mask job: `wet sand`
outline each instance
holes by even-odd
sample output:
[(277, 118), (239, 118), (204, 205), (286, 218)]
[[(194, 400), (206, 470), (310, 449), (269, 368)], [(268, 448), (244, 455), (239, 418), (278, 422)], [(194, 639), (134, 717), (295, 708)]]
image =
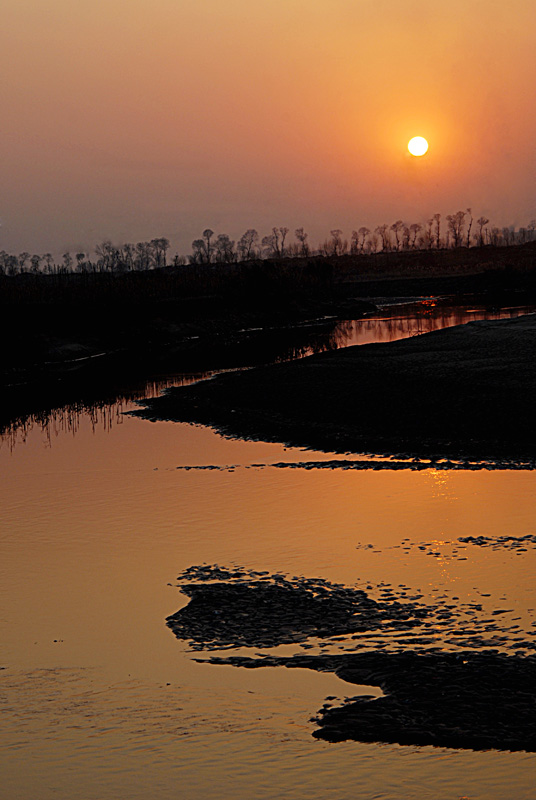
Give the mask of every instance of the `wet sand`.
[(371, 344), (317, 355), (295, 362), (278, 364), (221, 376), (208, 382), (169, 391), (165, 396), (152, 400), (140, 414), (149, 419), (176, 420), (207, 424), (228, 435), (340, 452), (362, 452), (410, 456), (532, 460), (535, 451), (534, 394), (536, 387), (536, 315), (528, 315), (514, 319), (475, 322), (388, 344)]

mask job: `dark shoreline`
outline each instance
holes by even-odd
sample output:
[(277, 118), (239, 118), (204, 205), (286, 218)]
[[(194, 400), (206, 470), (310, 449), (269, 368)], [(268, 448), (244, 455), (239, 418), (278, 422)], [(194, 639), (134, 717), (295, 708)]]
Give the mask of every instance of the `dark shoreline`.
[(482, 459), (533, 459), (535, 451), (534, 396), (536, 389), (536, 316), (529, 315), (515, 319), (472, 323), (389, 344), (366, 345), (308, 357), (299, 361), (256, 368), (243, 373), (223, 375), (208, 383), (173, 390), (149, 403), (139, 414), (149, 419), (177, 420), (211, 425), (226, 435), (271, 441), (334, 452), (369, 453), (420, 457)]
[[(176, 376), (189, 375), (203, 376), (222, 369), (248, 367), (255, 363), (270, 362), (301, 353), (313, 340), (320, 349), (329, 349), (338, 323), (337, 316), (317, 319), (305, 319), (295, 323), (284, 323), (226, 331), (215, 330), (195, 335), (171, 337), (157, 347), (143, 346), (133, 349), (120, 348), (103, 352), (92, 352), (78, 344), (65, 342), (57, 358), (6, 372), (3, 377), (4, 385), (0, 385), (2, 400), (0, 415), (0, 431), (24, 424), (24, 420), (33, 417), (43, 421), (49, 412), (64, 407), (80, 408), (103, 407), (116, 401), (136, 401), (144, 397), (143, 387), (147, 383), (158, 384)], [(352, 304), (351, 311), (358, 319), (377, 309), (371, 304)]]
[(260, 361), (250, 357), (260, 335), (266, 337), (262, 346), (279, 358), (277, 339), (292, 333), (299, 347), (304, 325), (311, 322), (326, 331), (339, 320), (360, 318), (374, 312), (378, 303), (406, 302), (425, 297), (448, 297), (462, 305), (470, 298), (489, 308), (533, 304), (536, 299), (536, 243), (508, 248), (476, 248), (447, 251), (400, 252), (355, 257), (292, 259), (200, 267), (165, 268), (144, 273), (0, 276), (0, 325), (6, 345), (0, 360), (1, 425), (6, 431), (12, 422), (18, 426), (32, 416), (42, 419), (48, 411), (67, 405), (82, 406), (87, 402), (105, 403), (113, 394), (128, 396), (124, 389), (164, 375), (250, 365)]

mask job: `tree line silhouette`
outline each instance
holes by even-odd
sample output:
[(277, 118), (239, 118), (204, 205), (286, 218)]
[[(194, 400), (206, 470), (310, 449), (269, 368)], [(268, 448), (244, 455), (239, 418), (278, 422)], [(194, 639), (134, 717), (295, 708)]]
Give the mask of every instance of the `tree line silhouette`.
[(492, 246), (511, 246), (533, 241), (535, 237), (536, 220), (532, 220), (526, 227), (509, 226), (505, 227), (490, 226), (490, 220), (482, 215), (475, 220), (469, 208), (446, 216), (443, 221), (441, 214), (437, 213), (423, 223), (406, 223), (400, 219), (391, 224), (384, 223), (372, 229), (364, 226), (352, 231), (348, 239), (340, 229), (332, 229), (328, 237), (315, 248), (311, 247), (308, 236), (303, 227), (295, 229), (293, 241), (288, 239), (289, 227), (273, 227), (270, 233), (261, 237), (256, 229), (249, 229), (235, 242), (226, 233), (216, 234), (209, 228), (205, 229), (201, 237), (192, 241), (192, 251), (188, 256), (176, 254), (169, 261), (168, 256), (170, 241), (164, 237), (116, 246), (108, 239), (94, 247), (94, 256), (85, 252), (64, 252), (59, 262), (49, 253), (32, 255), (28, 252), (12, 254), (0, 250), (0, 274), (10, 276), (21, 274), (111, 273), (152, 270), (168, 266), (227, 264), (265, 259), (302, 258), (317, 256), (371, 255), (381, 252), (396, 252), (416, 250), (432, 250)]

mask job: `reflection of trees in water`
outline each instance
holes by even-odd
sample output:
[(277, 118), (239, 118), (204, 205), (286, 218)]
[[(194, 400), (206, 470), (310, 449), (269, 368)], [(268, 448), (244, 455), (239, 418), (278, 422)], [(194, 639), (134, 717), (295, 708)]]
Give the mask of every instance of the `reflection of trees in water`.
[(347, 320), (341, 322), (335, 323), (327, 330), (322, 330), (308, 333), (306, 340), (298, 343), (294, 342), (285, 346), (284, 348), (274, 360), (278, 363), (286, 361), (299, 359), (307, 356), (337, 349), (344, 346), (347, 341), (351, 338), (353, 329), (353, 320)]
[(11, 450), (19, 443), (23, 443), (31, 432), (37, 429), (41, 430), (47, 446), (51, 446), (53, 439), (63, 433), (70, 433), (74, 436), (78, 433), (83, 418), (88, 420), (93, 431), (99, 428), (110, 430), (113, 424), (119, 424), (123, 421), (121, 417), (124, 409), (124, 399), (98, 403), (75, 402), (62, 407), (40, 411), (12, 421), (2, 427), (0, 436), (1, 442), (7, 444)]
[(212, 373), (183, 374), (183, 375), (145, 381), (127, 391), (112, 395), (108, 394), (107, 398), (90, 398), (73, 401), (58, 407), (48, 408), (14, 419), (4, 424), (0, 424), (0, 445), (7, 445), (11, 451), (19, 443), (23, 443), (32, 431), (41, 430), (46, 446), (51, 446), (53, 439), (62, 434), (69, 433), (75, 436), (79, 431), (83, 422), (88, 425), (94, 433), (98, 429), (109, 430), (114, 426), (123, 422), (123, 414), (137, 401), (155, 397), (171, 386), (187, 385), (195, 381), (209, 377)]
[(533, 310), (529, 307), (489, 310), (478, 308), (469, 309), (461, 307), (442, 306), (430, 301), (425, 301), (421, 304), (405, 306), (403, 312), (396, 316), (376, 317), (357, 320), (350, 323), (340, 323), (334, 334), (338, 339), (337, 347), (344, 347), (349, 345), (370, 342), (388, 342), (419, 335), (477, 320), (494, 320), (515, 317)]
[[(118, 384), (116, 392), (102, 379), (99, 386), (79, 388), (77, 399), (61, 405), (51, 402), (44, 408), (0, 424), (0, 442), (13, 449), (17, 443), (25, 441), (31, 432), (40, 429), (47, 445), (51, 445), (54, 438), (63, 433), (77, 434), (83, 422), (89, 425), (94, 432), (97, 428), (107, 430), (123, 421), (123, 415), (137, 401), (156, 397), (168, 388), (187, 385), (226, 370), (214, 370), (170, 375), (163, 378), (142, 381), (127, 390)], [(236, 365), (247, 363), (248, 366), (293, 360), (309, 355), (339, 348), (343, 337), (351, 334), (352, 322), (345, 322), (338, 325), (333, 320), (328, 329), (299, 328), (282, 331), (259, 331), (258, 335), (252, 335), (234, 351), (234, 368), (244, 368)]]

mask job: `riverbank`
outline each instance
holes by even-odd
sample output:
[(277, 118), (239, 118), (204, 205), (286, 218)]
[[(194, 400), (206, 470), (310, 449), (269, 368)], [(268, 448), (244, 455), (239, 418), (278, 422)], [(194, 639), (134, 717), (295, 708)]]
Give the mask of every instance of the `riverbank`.
[(300, 324), (306, 320), (330, 317), (341, 319), (358, 318), (386, 299), (478, 295), (486, 306), (523, 305), (536, 300), (536, 242), (508, 248), (488, 247), (452, 250), (391, 252), (366, 255), (298, 258), (162, 268), (137, 272), (0, 275), (0, 334), (6, 343), (0, 362), (0, 388), (31, 381), (64, 369), (82, 368), (83, 362), (102, 354), (121, 354), (126, 358), (159, 358), (162, 352), (175, 353), (187, 359), (191, 354), (240, 339), (248, 328), (275, 328)]
[(241, 367), (285, 358), (285, 347), (295, 351), (303, 348), (310, 332), (328, 338), (338, 320), (359, 319), (377, 311), (377, 306), (433, 297), (436, 303), (465, 304), (474, 302), (488, 309), (532, 304), (536, 298), (535, 269), (536, 243), (510, 248), (477, 248), (443, 251), (413, 251), (362, 256), (321, 257), (164, 268), (143, 272), (0, 276), (0, 330), (5, 346), (0, 361), (1, 425), (23, 424), (25, 419), (63, 405), (99, 401), (142, 380), (153, 380), (164, 375)]
[(536, 316), (529, 315), (515, 319), (476, 322), (388, 344), (372, 344), (309, 357), (296, 362), (279, 364), (221, 376), (209, 382), (174, 390), (150, 402), (141, 414), (149, 418), (187, 421), (211, 425), (227, 435), (272, 441), (339, 452), (371, 452), (380, 454), (477, 459), (513, 458), (530, 459), (534, 454), (536, 438), (533, 422), (533, 400), (536, 384), (534, 355), (536, 344)]

